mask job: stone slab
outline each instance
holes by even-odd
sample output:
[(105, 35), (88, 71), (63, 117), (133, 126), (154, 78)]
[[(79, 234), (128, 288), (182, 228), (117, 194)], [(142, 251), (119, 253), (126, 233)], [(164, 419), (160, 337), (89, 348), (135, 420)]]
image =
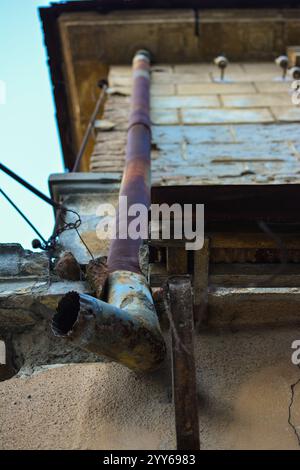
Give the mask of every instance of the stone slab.
[(256, 89), (252, 83), (230, 83), (226, 82), (224, 83), (193, 83), (195, 84), (179, 83), (177, 86), (177, 90), (179, 95), (186, 95), (209, 94), (231, 94), (252, 93), (256, 93)]
[(226, 124), (230, 123), (234, 124), (243, 123), (260, 123), (271, 122), (275, 121), (268, 108), (235, 110), (231, 109), (213, 109), (203, 108), (201, 109), (182, 109), (182, 119), (184, 124), (217, 124), (215, 123)]
[(176, 109), (184, 107), (188, 108), (211, 107), (215, 108), (220, 106), (220, 102), (217, 96), (211, 95), (198, 95), (194, 96), (174, 96), (166, 97), (162, 96), (153, 98), (151, 100), (151, 104), (152, 110), (160, 109)]
[(291, 98), (288, 93), (260, 93), (253, 95), (238, 95), (240, 94), (232, 95), (221, 95), (221, 99), (223, 103), (225, 108), (244, 108), (261, 107), (263, 108), (273, 106), (289, 106), (291, 103)]
[(277, 107), (273, 106), (271, 109), (276, 119), (281, 122), (299, 122), (300, 120), (300, 107), (298, 106)]

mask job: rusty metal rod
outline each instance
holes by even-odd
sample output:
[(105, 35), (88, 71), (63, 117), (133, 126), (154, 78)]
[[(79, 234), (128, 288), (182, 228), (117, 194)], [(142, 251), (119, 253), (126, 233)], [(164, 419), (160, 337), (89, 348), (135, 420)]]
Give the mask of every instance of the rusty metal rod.
[(200, 450), (197, 389), (194, 350), (194, 327), (193, 312), (192, 289), (190, 279), (185, 276), (174, 276), (168, 280), (170, 299), (171, 313), (170, 320), (172, 332), (172, 364), (173, 386), (173, 395), (175, 407), (177, 445), (177, 450)]
[(72, 172), (76, 172), (79, 170), (82, 158), (85, 152), (88, 142), (96, 120), (98, 114), (101, 107), (105, 101), (108, 84), (106, 80), (101, 80), (98, 85), (101, 89), (101, 92), (97, 101), (92, 115), (89, 122), (86, 130), (79, 150), (73, 167)]
[(26, 181), (7, 167), (4, 164), (0, 163), (0, 170), (1, 170), (17, 182), (34, 194), (45, 202), (47, 203), (56, 209), (60, 208), (60, 204), (56, 202), (49, 197), (44, 194), (32, 185)]

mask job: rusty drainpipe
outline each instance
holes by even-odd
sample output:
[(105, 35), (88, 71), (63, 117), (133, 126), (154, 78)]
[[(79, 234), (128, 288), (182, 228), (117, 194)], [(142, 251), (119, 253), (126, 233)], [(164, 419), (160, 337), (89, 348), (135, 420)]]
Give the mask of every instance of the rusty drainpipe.
[[(108, 303), (87, 295), (70, 292), (60, 302), (52, 324), (54, 335), (67, 338), (83, 349), (105, 356), (136, 371), (150, 371), (156, 369), (165, 358), (165, 346), (149, 287), (140, 267), (139, 254), (143, 239), (133, 240), (129, 238), (121, 239), (117, 237), (111, 244), (108, 259)], [(150, 58), (147, 51), (137, 51), (133, 61), (133, 91), (127, 143), (126, 160), (120, 192), (120, 196), (127, 196), (127, 206), (138, 203), (143, 204), (149, 209), (151, 201), (151, 127), (149, 114), (150, 70)], [(128, 213), (120, 205), (117, 214), (117, 227), (122, 230), (131, 222)]]

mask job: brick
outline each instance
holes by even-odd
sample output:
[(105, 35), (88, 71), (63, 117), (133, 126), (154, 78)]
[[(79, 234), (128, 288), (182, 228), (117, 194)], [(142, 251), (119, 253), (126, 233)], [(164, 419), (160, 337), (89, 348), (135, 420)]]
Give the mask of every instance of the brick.
[(110, 96), (130, 96), (132, 92), (132, 86), (110, 86), (109, 92)]
[(114, 130), (113, 132), (105, 133), (98, 133), (96, 136), (96, 144), (95, 148), (97, 151), (101, 148), (107, 144), (108, 145), (115, 142), (120, 143), (125, 143), (126, 141), (126, 136), (128, 134), (124, 131), (116, 131)]
[(111, 164), (103, 163), (102, 161), (96, 162), (96, 161), (90, 164), (90, 171), (95, 172), (107, 172), (105, 173), (112, 172), (122, 172), (124, 168), (124, 163), (114, 163), (116, 164), (109, 163)]
[(239, 162), (278, 162), (295, 163), (295, 154), (286, 142), (277, 143), (275, 147), (271, 142), (265, 143), (262, 139), (253, 146), (251, 141), (240, 143), (226, 143), (210, 145), (202, 144), (193, 145), (188, 145), (186, 150), (187, 158), (191, 165), (195, 164), (198, 162), (211, 164), (212, 163)]
[[(298, 143), (299, 128), (299, 124), (247, 124), (222, 126), (218, 125), (172, 126), (152, 126), (152, 138), (160, 152), (165, 150), (170, 144), (176, 145), (184, 142), (189, 149), (197, 145), (200, 153), (201, 144), (205, 144), (208, 154), (211, 148), (217, 155), (221, 148), (227, 149), (232, 155), (240, 150), (243, 144), (243, 152), (248, 155), (259, 152), (263, 159), (263, 152), (267, 155), (274, 153), (276, 158), (280, 158), (279, 151), (283, 157), (292, 154), (297, 154), (297, 150), (293, 150), (291, 143), (296, 147)], [(289, 142), (289, 148), (282, 147), (287, 142)], [(251, 153), (249, 153), (249, 142), (252, 147)], [(231, 150), (228, 144), (234, 144)]]
[(101, 119), (97, 120), (96, 120), (94, 124), (94, 128), (96, 132), (107, 132), (112, 130), (115, 128), (115, 124), (112, 122), (107, 120)]
[(285, 80), (287, 81), (283, 81), (261, 82), (255, 82), (255, 86), (259, 92), (264, 93), (276, 93), (289, 92), (291, 89), (291, 80)]
[(227, 94), (256, 93), (256, 89), (254, 87), (252, 83), (202, 83), (188, 84), (185, 83), (177, 85), (177, 90), (179, 95), (183, 95), (212, 94)]
[(203, 72), (198, 74), (192, 73), (189, 74), (185, 73), (169, 73), (159, 72), (155, 72), (151, 74), (151, 79), (152, 83), (171, 83), (175, 84), (184, 83), (195, 83), (202, 82), (207, 83), (211, 82), (211, 78), (209, 74)]
[[(188, 177), (191, 179), (191, 184), (196, 184), (195, 181), (198, 178), (202, 178), (208, 181), (220, 183), (219, 179), (228, 178), (234, 185), (237, 182), (236, 177), (242, 178), (238, 182), (243, 183), (248, 180), (261, 183), (270, 181), (274, 179), (279, 175), (284, 179), (288, 174), (290, 179), (293, 175), (294, 164), (287, 165), (285, 162), (278, 161), (264, 162), (233, 162), (213, 163), (209, 165), (203, 165), (196, 163), (185, 162), (182, 160), (176, 164), (170, 165), (167, 163), (160, 162), (160, 165), (153, 164), (153, 170), (156, 174), (160, 174), (161, 177), (173, 179), (177, 177), (179, 178)], [(297, 178), (295, 174), (294, 179)]]
[(131, 77), (132, 73), (132, 68), (131, 66), (123, 65), (113, 65), (115, 66), (111, 66), (109, 70), (109, 76), (115, 77), (118, 76), (127, 76)]
[(118, 76), (112, 76), (110, 75), (108, 80), (109, 82), (109, 86), (112, 87), (131, 87), (132, 85), (132, 80), (131, 76), (122, 76), (116, 75)]
[(24, 250), (21, 245), (13, 243), (6, 244), (0, 244), (0, 279), (15, 278), (25, 279), (27, 277), (31, 279), (40, 279), (44, 280), (49, 278), (49, 260), (45, 252), (38, 253), (34, 253), (28, 250)]
[(151, 113), (151, 120), (153, 124), (159, 124), (157, 125), (168, 124), (179, 124), (179, 116), (177, 110), (167, 109), (163, 110), (163, 109), (159, 110), (152, 110)]
[[(272, 82), (274, 79), (279, 77), (281, 73), (280, 69), (276, 70), (273, 74), (272, 72), (268, 73), (264, 72), (265, 73), (260, 73), (259, 70), (256, 72), (251, 73), (241, 72), (237, 72), (231, 71), (230, 73), (229, 67), (227, 72), (226, 70), (226, 74), (225, 76), (228, 80), (239, 83), (240, 82), (253, 82), (257, 80), (258, 76), (260, 81), (263, 82), (267, 81), (268, 82)], [(214, 80), (219, 80), (220, 76), (220, 73), (216, 72), (212, 72), (212, 76)]]
[(150, 89), (151, 95), (156, 96), (168, 96), (175, 95), (175, 86), (172, 84), (151, 84), (151, 88)]
[(278, 121), (285, 122), (296, 122), (300, 121), (300, 107), (296, 106), (289, 106), (291, 107), (285, 106), (287, 107), (272, 107), (271, 109), (275, 117)]
[(204, 108), (200, 109), (183, 109), (182, 112), (183, 124), (213, 124), (220, 123), (218, 124), (235, 123), (248, 123), (271, 122), (274, 120), (269, 110), (265, 108), (259, 109), (215, 109)]
[(176, 96), (164, 97), (162, 96), (158, 98), (152, 98), (151, 102), (151, 106), (153, 109), (160, 108), (169, 109), (173, 109), (185, 107), (189, 108), (198, 107), (220, 107), (220, 102), (217, 96), (211, 95), (207, 96), (200, 95), (196, 96)]
[(247, 142), (251, 141), (253, 144), (259, 142), (266, 142), (274, 143), (287, 141), (292, 142), (297, 142), (299, 139), (299, 124), (281, 124), (275, 123), (266, 125), (258, 124), (260, 125), (252, 124), (236, 125), (232, 127), (235, 137), (237, 142)]
[(275, 75), (279, 73), (280, 73), (280, 68), (273, 62), (261, 62), (247, 63), (247, 62), (242, 64), (242, 67), (245, 73), (253, 74), (254, 73), (259, 75), (262, 74), (271, 74)]
[[(217, 68), (215, 64), (211, 63), (194, 63), (192, 64), (180, 64), (174, 65), (174, 69), (175, 73), (179, 73), (196, 74), (216, 72)], [(240, 64), (235, 63), (229, 65), (228, 70), (229, 70), (237, 72), (243, 72), (244, 70), (242, 65)]]
[(253, 146), (251, 142), (237, 143), (222, 143), (210, 145), (206, 143), (190, 144), (182, 145), (183, 141), (177, 144), (160, 144), (159, 148), (160, 152), (157, 164), (159, 166), (167, 164), (168, 166), (181, 165), (193, 166), (200, 165), (208, 166), (219, 164), (228, 164), (257, 162), (258, 163), (269, 162), (282, 163), (288, 168), (289, 165), (295, 165), (296, 161), (296, 155), (292, 148), (285, 142), (277, 143), (275, 146), (270, 143), (266, 143), (262, 141), (258, 142)]
[(290, 96), (286, 93), (277, 93), (273, 94), (266, 94), (244, 95), (222, 95), (221, 98), (225, 107), (233, 107), (242, 108), (279, 106), (287, 106), (290, 104), (291, 100)]
[(188, 144), (209, 143), (213, 143), (234, 142), (234, 138), (232, 134), (230, 126), (211, 126), (213, 125), (206, 126), (201, 126), (152, 126), (152, 138), (159, 148), (161, 144), (175, 144), (184, 141)]

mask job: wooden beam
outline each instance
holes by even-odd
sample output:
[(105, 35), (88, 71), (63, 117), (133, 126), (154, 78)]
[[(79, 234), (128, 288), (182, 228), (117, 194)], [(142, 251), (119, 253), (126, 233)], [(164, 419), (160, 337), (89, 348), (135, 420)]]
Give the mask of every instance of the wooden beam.
[(185, 248), (183, 247), (168, 247), (167, 250), (167, 272), (170, 274), (187, 274), (188, 269), (187, 252)]
[(175, 407), (177, 450), (196, 450), (200, 449), (197, 393), (196, 376), (193, 341), (194, 339), (194, 330), (192, 293), (191, 284), (189, 277), (184, 276), (170, 277), (169, 285), (171, 312), (172, 348), (173, 395)]
[(253, 263), (236, 263), (236, 264), (220, 263), (216, 264), (210, 263), (209, 284), (212, 287), (286, 287), (300, 287), (300, 265), (296, 263), (290, 263), (286, 264), (274, 263), (261, 264)]
[(214, 287), (208, 294), (209, 313), (208, 324), (208, 328), (237, 328), (265, 326), (270, 327), (275, 327), (295, 325), (300, 326), (300, 316), (297, 306), (300, 301), (300, 289), (296, 287), (291, 288), (281, 287)]

